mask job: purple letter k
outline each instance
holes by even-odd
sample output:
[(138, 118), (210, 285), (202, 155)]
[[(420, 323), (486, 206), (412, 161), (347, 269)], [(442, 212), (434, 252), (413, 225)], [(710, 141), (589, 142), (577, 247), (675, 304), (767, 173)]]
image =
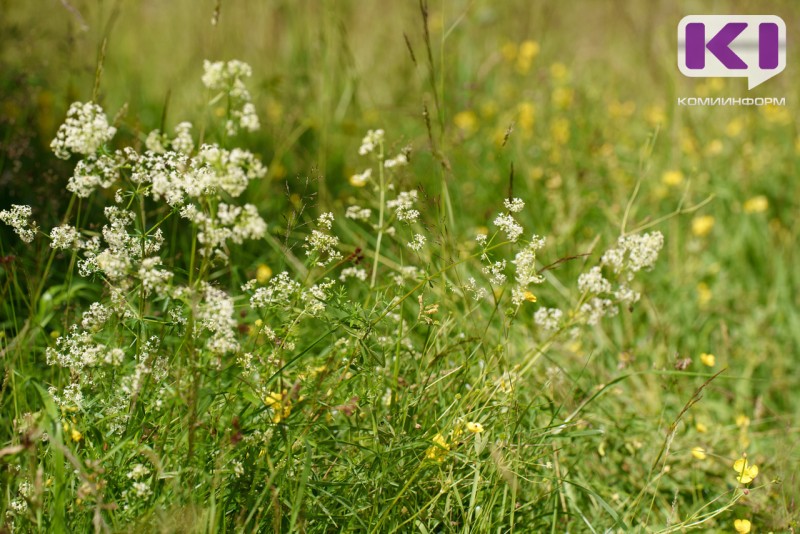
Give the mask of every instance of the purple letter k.
[(690, 69), (703, 69), (705, 65), (705, 53), (706, 47), (727, 69), (748, 69), (747, 64), (728, 47), (745, 29), (748, 23), (727, 23), (706, 45), (705, 40), (705, 26), (701, 23), (691, 23), (686, 25), (686, 66)]

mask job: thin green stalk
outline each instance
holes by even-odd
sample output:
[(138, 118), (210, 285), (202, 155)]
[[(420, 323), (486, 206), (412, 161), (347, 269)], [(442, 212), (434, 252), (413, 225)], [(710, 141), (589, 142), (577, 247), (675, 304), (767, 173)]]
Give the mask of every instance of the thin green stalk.
[(375, 287), (377, 275), (377, 271), (380, 260), (380, 251), (384, 227), (385, 205), (385, 198), (386, 188), (383, 162), (384, 156), (384, 146), (382, 140), (379, 145), (378, 163), (379, 169), (379, 180), (380, 196), (379, 213), (378, 234), (375, 251), (373, 267), (370, 285), (371, 289)]

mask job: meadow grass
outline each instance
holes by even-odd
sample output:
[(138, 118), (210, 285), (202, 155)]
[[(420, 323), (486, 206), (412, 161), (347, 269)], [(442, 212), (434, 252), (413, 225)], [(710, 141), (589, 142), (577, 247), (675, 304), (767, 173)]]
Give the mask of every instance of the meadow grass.
[[(512, 532), (745, 531), (790, 531), (797, 527), (798, 375), (794, 368), (800, 337), (796, 162), (800, 151), (794, 108), (797, 75), (789, 70), (748, 94), (741, 79), (684, 79), (675, 68), (673, 41), (679, 18), (706, 8), (694, 2), (393, 2), (183, 2), (5, 3), (3, 10), (0, 209), (5, 212), (0, 244), (0, 354), (4, 366), (0, 398), (0, 509), (6, 531), (215, 532), (219, 531)], [(674, 105), (677, 96), (786, 96), (786, 107), (687, 108)], [(81, 108), (74, 130), (59, 130), (73, 101), (100, 105)], [(798, 19), (794, 4), (774, 2), (792, 34)], [(742, 12), (734, 2), (720, 2), (714, 10)], [(41, 17), (42, 8), (58, 9), (58, 17)], [(259, 128), (246, 111), (252, 103)]]

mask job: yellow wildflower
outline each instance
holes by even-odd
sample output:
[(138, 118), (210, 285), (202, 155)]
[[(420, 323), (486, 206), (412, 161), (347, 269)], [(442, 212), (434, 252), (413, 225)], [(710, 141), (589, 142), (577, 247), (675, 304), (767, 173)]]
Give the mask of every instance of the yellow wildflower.
[(285, 398), (285, 393), (275, 392), (269, 392), (264, 400), (265, 404), (273, 410), (273, 417), (272, 421), (277, 424), (290, 415), (292, 408), (290, 399)]
[(708, 431), (708, 426), (703, 423), (698, 422), (695, 426), (697, 432), (702, 433), (707, 433)]
[(723, 151), (724, 147), (723, 143), (719, 139), (715, 139), (710, 142), (706, 148), (706, 154), (712, 156), (720, 154)]
[(562, 117), (556, 119), (551, 123), (550, 128), (551, 135), (553, 139), (557, 144), (562, 145), (566, 144), (569, 140), (570, 136), (570, 124), (568, 120)]
[(477, 422), (468, 422), (466, 425), (467, 430), (472, 433), (477, 434), (484, 432), (484, 428), (482, 424)]
[(355, 174), (349, 177), (349, 181), (350, 185), (354, 187), (364, 187), (368, 182), (370, 178), (371, 174), (371, 169), (367, 169), (367, 170), (359, 174)]
[(557, 87), (553, 92), (551, 96), (551, 100), (554, 106), (560, 109), (564, 109), (568, 108), (572, 105), (574, 97), (574, 91), (572, 88), (562, 87)]
[(715, 356), (712, 354), (707, 353), (703, 353), (700, 355), (700, 359), (702, 363), (702, 364), (708, 367), (713, 367), (715, 364)]
[(692, 221), (692, 232), (695, 236), (702, 237), (706, 236), (710, 233), (713, 228), (715, 221), (714, 217), (710, 215), (705, 215), (696, 217)]
[(696, 447), (692, 448), (691, 453), (693, 457), (699, 460), (704, 460), (707, 456), (706, 452), (704, 448), (697, 446), (699, 447)]
[(77, 442), (81, 440), (83, 436), (82, 435), (77, 429), (73, 428), (71, 432), (70, 436), (72, 440), (73, 441)]
[(517, 59), (517, 63), (516, 67), (519, 72), (524, 74), (528, 72), (531, 66), (532, 62), (538, 54), (540, 50), (540, 45), (535, 41), (527, 40), (520, 44)]
[(426, 458), (437, 461), (442, 461), (450, 449), (450, 446), (442, 435), (437, 433), (432, 440), (433, 444), (426, 452)]
[(517, 53), (517, 45), (512, 42), (508, 42), (503, 45), (501, 49), (501, 53), (506, 61), (510, 62), (516, 59)]
[(712, 293), (708, 285), (704, 282), (700, 282), (697, 286), (696, 290), (698, 295), (698, 302), (701, 307), (707, 305), (710, 301), (712, 297)]
[(518, 114), (517, 123), (521, 130), (525, 132), (531, 132), (534, 124), (535, 114), (535, 106), (530, 102), (523, 102), (517, 105)]
[(533, 293), (529, 291), (525, 291), (524, 296), (524, 298), (526, 301), (534, 303), (537, 302), (537, 298)]
[(662, 175), (662, 182), (666, 185), (672, 187), (680, 185), (683, 181), (684, 177), (682, 172), (678, 170), (671, 170), (665, 171)]
[(466, 135), (470, 135), (476, 132), (478, 128), (478, 118), (474, 111), (470, 110), (465, 110), (456, 114), (453, 119), (454, 124)]
[(728, 137), (736, 137), (743, 131), (744, 127), (744, 121), (740, 118), (735, 118), (728, 123), (725, 129), (725, 132)]
[(738, 427), (747, 427), (750, 425), (750, 421), (749, 417), (744, 414), (739, 414), (736, 418), (735, 422)]
[(766, 196), (762, 195), (758, 195), (749, 199), (744, 203), (743, 208), (744, 212), (749, 214), (754, 213), (762, 213), (766, 211), (769, 206), (769, 202)]
[(260, 264), (257, 268), (256, 278), (259, 283), (262, 284), (266, 283), (271, 277), (273, 273), (271, 268), (265, 264)]
[(758, 475), (759, 471), (758, 466), (747, 462), (746, 455), (743, 455), (743, 457), (735, 461), (733, 465), (734, 470), (740, 474), (736, 477), (737, 481), (743, 484), (748, 484)]
[(746, 534), (750, 533), (751, 529), (751, 522), (746, 519), (736, 519), (734, 522), (734, 527), (737, 533), (742, 534)]

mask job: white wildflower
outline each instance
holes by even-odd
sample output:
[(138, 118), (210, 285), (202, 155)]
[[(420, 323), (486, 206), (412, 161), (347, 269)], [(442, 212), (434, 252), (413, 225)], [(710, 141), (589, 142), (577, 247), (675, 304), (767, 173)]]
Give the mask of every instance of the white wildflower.
[(415, 234), (411, 242), (408, 243), (408, 247), (417, 252), (421, 250), (424, 245), (426, 241), (426, 237), (420, 234)]
[(585, 322), (590, 325), (595, 325), (605, 316), (615, 316), (618, 312), (617, 308), (610, 299), (604, 299), (597, 297), (595, 297), (583, 304), (580, 309), (580, 313)]
[(119, 172), (120, 162), (108, 155), (90, 156), (78, 162), (66, 186), (67, 190), (82, 198), (88, 198), (98, 187), (104, 189), (109, 187), (115, 183), (119, 178)]
[(345, 215), (346, 218), (357, 220), (366, 220), (370, 218), (371, 214), (371, 210), (367, 208), (362, 208), (356, 205), (352, 205), (347, 208)]
[(0, 211), (0, 220), (11, 227), (24, 243), (28, 243), (32, 242), (38, 229), (37, 225), (29, 220), (32, 214), (32, 210), (30, 206), (24, 205), (17, 205), (13, 204), (10, 210), (4, 210)]
[(116, 128), (109, 126), (106, 116), (100, 106), (91, 102), (85, 103), (75, 102), (69, 108), (65, 122), (59, 128), (55, 138), (51, 144), (51, 148), (57, 157), (63, 159), (69, 159), (70, 153), (88, 155), (95, 153), (102, 145), (110, 140), (116, 132)]
[(408, 159), (405, 153), (399, 153), (395, 158), (387, 159), (384, 163), (384, 167), (387, 168), (401, 167), (408, 164)]
[(188, 155), (194, 150), (194, 143), (190, 131), (193, 125), (189, 122), (181, 122), (175, 127), (176, 137), (172, 140), (171, 147), (176, 151)]
[(500, 214), (495, 218), (494, 223), (497, 227), (504, 231), (511, 242), (516, 242), (522, 233), (523, 229), (510, 214)]
[(548, 331), (554, 331), (558, 330), (564, 313), (559, 309), (555, 308), (539, 308), (534, 314), (534, 320), (535, 324)]
[(490, 277), (490, 282), (494, 285), (498, 286), (503, 284), (506, 280), (506, 276), (504, 272), (506, 265), (506, 261), (504, 260), (494, 262), (487, 266), (483, 268), (483, 272)]
[(250, 299), (250, 304), (255, 308), (262, 308), (274, 306), (284, 307), (289, 305), (301, 287), (299, 283), (290, 278), (288, 272), (285, 271), (270, 279), (267, 286), (258, 288)]
[(369, 130), (365, 137), (363, 138), (362, 143), (359, 149), (359, 155), (365, 155), (371, 153), (379, 144), (383, 142), (384, 136), (384, 132), (381, 128), (377, 130)]
[(509, 212), (516, 213), (522, 211), (524, 208), (525, 204), (523, 200), (519, 198), (515, 198), (511, 199), (504, 199), (504, 205)]
[(421, 213), (415, 209), (413, 209), (414, 204), (418, 199), (418, 194), (416, 190), (412, 190), (410, 191), (404, 191), (399, 193), (396, 199), (391, 200), (386, 203), (387, 208), (396, 209), (396, 215), (398, 220), (412, 223), (416, 221)]
[(611, 283), (602, 276), (601, 267), (597, 266), (591, 268), (589, 272), (581, 274), (578, 279), (578, 288), (581, 292), (593, 294), (611, 293)]
[(355, 278), (364, 282), (367, 278), (367, 273), (365, 269), (356, 267), (349, 267), (342, 270), (338, 279), (343, 282), (348, 278)]

